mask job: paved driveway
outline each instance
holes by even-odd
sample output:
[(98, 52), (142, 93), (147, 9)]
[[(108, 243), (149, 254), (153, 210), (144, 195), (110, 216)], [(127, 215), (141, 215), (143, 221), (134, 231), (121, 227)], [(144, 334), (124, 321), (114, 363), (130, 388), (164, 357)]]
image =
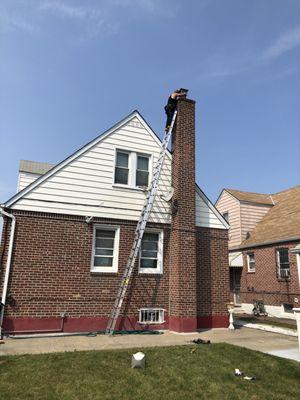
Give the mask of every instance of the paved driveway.
[(243, 347), (268, 353), (277, 352), (282, 356), (285, 351), (291, 352), (295, 352), (297, 348), (297, 338), (268, 332), (245, 328), (241, 328), (231, 332), (227, 329), (214, 329), (192, 334), (179, 334), (167, 332), (161, 335), (126, 335), (111, 337), (100, 335), (93, 337), (78, 336), (70, 337), (60, 337), (25, 339), (5, 339), (5, 343), (0, 345), (0, 355), (31, 354), (71, 351), (78, 350), (96, 350), (126, 348), (137, 348), (153, 346), (164, 346), (188, 344), (193, 339), (197, 338), (208, 339), (215, 343), (220, 342), (224, 342)]

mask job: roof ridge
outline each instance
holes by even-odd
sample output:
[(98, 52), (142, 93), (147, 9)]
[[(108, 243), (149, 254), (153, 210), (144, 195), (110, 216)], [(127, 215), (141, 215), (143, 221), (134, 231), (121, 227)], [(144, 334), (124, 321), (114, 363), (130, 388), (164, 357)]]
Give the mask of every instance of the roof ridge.
[(272, 193), (272, 195), (276, 195), (290, 191), (297, 188), (300, 188), (300, 185), (296, 185), (296, 186), (291, 187), (284, 190), (278, 192)]

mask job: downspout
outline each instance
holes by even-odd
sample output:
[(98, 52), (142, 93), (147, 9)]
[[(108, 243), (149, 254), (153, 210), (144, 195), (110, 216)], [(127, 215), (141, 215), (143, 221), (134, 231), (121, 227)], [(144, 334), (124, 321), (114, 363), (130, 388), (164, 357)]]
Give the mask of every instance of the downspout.
[(4, 280), (3, 287), (1, 302), (0, 324), (0, 338), (2, 338), (2, 328), (4, 316), (5, 307), (6, 303), (7, 293), (9, 279), (11, 264), (12, 253), (13, 247), (15, 230), (16, 220), (15, 216), (3, 210), (3, 205), (1, 205), (0, 208), (0, 213), (2, 217), (5, 216), (11, 219), (12, 221), (10, 234), (10, 238), (8, 252), (6, 264), (5, 276)]

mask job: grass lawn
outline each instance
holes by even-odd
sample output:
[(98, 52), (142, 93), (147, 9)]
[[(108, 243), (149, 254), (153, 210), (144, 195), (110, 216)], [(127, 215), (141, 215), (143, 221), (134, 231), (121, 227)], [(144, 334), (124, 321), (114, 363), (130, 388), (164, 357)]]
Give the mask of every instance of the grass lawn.
[[(146, 370), (130, 369), (131, 356), (136, 350), (120, 350), (59, 353), (44, 355), (6, 356), (0, 358), (0, 399), (10, 400), (27, 399), (91, 400), (97, 399), (164, 400), (215, 399), (226, 400), (245, 399), (249, 400), (292, 399), (300, 399), (300, 365), (296, 362), (285, 360), (249, 350), (225, 344), (213, 344), (211, 345), (163, 347), (140, 349), (146, 353), (147, 365)], [(247, 381), (233, 375), (234, 368), (239, 368), (246, 373), (256, 375), (257, 381)]]

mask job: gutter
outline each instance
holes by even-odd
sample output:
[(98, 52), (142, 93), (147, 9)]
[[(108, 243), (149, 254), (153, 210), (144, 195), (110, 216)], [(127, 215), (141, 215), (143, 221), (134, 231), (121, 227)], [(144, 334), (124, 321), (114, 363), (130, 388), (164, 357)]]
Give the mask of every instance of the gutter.
[(3, 210), (3, 205), (0, 205), (0, 213), (2, 217), (5, 216), (11, 219), (12, 221), (10, 235), (9, 245), (7, 259), (6, 263), (5, 276), (3, 286), (2, 296), (1, 301), (0, 322), (0, 338), (2, 338), (2, 328), (4, 316), (5, 307), (6, 303), (7, 293), (9, 279), (11, 264), (12, 253), (14, 240), (15, 228), (16, 222), (16, 218), (14, 215), (7, 212)]

